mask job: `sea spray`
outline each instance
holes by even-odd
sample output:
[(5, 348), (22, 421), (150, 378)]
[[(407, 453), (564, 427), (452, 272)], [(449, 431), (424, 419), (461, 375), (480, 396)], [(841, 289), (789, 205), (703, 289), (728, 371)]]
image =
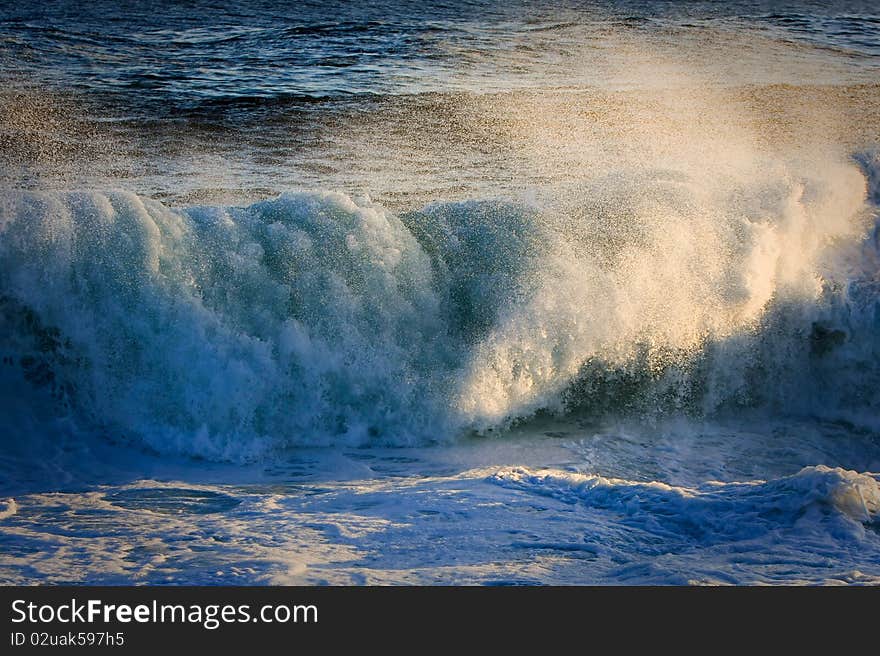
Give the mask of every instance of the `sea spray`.
[[(3, 356), (35, 386), (53, 385), (77, 419), (165, 451), (225, 459), (247, 459), (288, 444), (410, 444), (449, 439), (465, 430), (501, 427), (541, 410), (654, 415), (672, 412), (708, 414), (739, 405), (772, 406), (774, 411), (854, 417), (870, 415), (878, 407), (877, 296), (870, 260), (874, 240), (864, 177), (855, 163), (827, 162), (820, 172), (792, 161), (755, 164), (722, 185), (682, 174), (646, 177), (629, 214), (574, 222), (563, 208), (491, 200), (435, 204), (399, 217), (365, 200), (327, 192), (292, 193), (244, 208), (198, 207), (177, 210), (127, 192), (5, 192), (0, 213), (0, 281), (3, 303)], [(626, 221), (623, 238), (607, 239), (612, 221)]]

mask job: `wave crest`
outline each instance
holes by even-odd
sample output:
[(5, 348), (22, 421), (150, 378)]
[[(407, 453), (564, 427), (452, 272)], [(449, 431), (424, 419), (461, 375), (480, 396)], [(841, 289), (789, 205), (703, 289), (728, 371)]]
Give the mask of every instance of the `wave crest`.
[(765, 162), (725, 174), (725, 179), (651, 171), (610, 182), (614, 204), (582, 189), (580, 206), (483, 201), (435, 204), (398, 217), (365, 200), (329, 192), (293, 193), (247, 207), (195, 207), (177, 210), (127, 192), (6, 192), (0, 205), (0, 296), (4, 377), (23, 377), (36, 387), (50, 387), (65, 410), (112, 433), (136, 438), (159, 450), (224, 459), (248, 459), (283, 445), (376, 442), (402, 444), (444, 439), (464, 430), (497, 427), (541, 410), (618, 413), (717, 412), (729, 407), (771, 405), (778, 411), (876, 417), (880, 376), (877, 335), (880, 318), (876, 210), (864, 200), (876, 197), (876, 155), (855, 165), (827, 163), (820, 176), (804, 166)]

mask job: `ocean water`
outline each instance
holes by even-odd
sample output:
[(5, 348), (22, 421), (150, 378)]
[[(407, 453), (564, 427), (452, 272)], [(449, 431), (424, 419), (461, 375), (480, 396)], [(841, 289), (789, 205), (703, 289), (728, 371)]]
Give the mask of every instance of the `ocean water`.
[(11, 583), (176, 584), (880, 584), (880, 9), (868, 2), (591, 2), (303, 3), (243, 0), (231, 3), (2, 3), (0, 22), (0, 582)]

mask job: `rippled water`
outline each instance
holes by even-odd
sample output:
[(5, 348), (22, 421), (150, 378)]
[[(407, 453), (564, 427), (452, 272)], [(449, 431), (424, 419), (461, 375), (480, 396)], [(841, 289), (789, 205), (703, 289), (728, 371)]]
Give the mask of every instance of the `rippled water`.
[[(604, 69), (609, 61), (628, 61), (630, 54), (611, 38), (622, 31), (635, 40), (644, 35), (666, 48), (674, 48), (682, 37), (700, 39), (722, 49), (731, 41), (772, 40), (821, 46), (847, 58), (851, 77), (875, 75), (880, 51), (880, 16), (873, 2), (796, 3), (760, 2), (601, 2), (597, 3), (471, 2), (419, 3), (399, 0), (373, 3), (277, 2), (265, 0), (216, 4), (160, 2), (131, 6), (101, 1), (85, 4), (70, 2), (24, 3), (4, 10), (2, 32), (4, 72), (79, 89), (121, 93), (135, 105), (152, 101), (181, 106), (210, 102), (335, 97), (356, 94), (389, 94), (460, 91), (495, 91), (537, 85), (542, 87), (617, 84)], [(767, 66), (758, 66), (763, 50), (739, 50), (735, 65), (741, 75), (775, 78)], [(787, 55), (805, 65), (814, 55), (796, 51)]]

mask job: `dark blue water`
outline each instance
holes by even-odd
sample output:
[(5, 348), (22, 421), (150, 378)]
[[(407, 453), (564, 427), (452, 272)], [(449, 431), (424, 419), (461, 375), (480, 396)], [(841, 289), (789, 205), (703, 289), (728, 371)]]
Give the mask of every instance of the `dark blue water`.
[[(51, 0), (37, 3), (4, 3), (0, 9), (0, 75), (68, 89), (123, 93), (137, 105), (149, 101), (187, 105), (206, 101), (253, 100), (279, 97), (320, 98), (351, 94), (393, 94), (456, 90), (479, 91), (607, 83), (602, 61), (621, 57), (609, 35), (644, 36), (668, 45), (680, 42), (683, 34), (709, 42), (728, 39), (734, 34), (827, 48), (876, 73), (880, 51), (880, 10), (875, 2), (593, 2), (462, 1), (430, 3), (395, 0), (365, 3), (291, 2), (256, 0), (222, 3), (196, 1), (123, 3), (101, 0), (89, 3)], [(745, 50), (739, 54), (746, 61), (755, 57)]]

